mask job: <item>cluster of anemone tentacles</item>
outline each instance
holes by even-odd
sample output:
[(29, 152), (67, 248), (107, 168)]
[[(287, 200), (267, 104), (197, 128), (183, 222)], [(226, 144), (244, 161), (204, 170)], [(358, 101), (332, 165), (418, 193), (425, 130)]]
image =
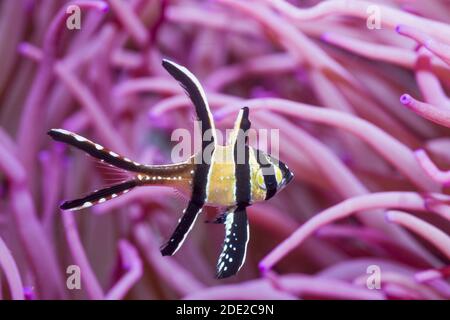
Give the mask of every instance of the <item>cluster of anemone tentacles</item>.
[[(450, 99), (450, 2), (442, 0), (418, 1), (395, 0), (375, 1), (346, 0), (314, 1), (257, 0), (171, 1), (120, 0), (96, 1), (17, 0), (0, 2), (0, 273), (0, 299), (47, 299), (51, 298), (132, 299), (198, 298), (219, 299), (450, 299), (450, 193)], [(249, 106), (253, 128), (280, 129), (280, 156), (295, 174), (295, 181), (277, 197), (247, 209), (252, 231), (246, 264), (237, 276), (223, 282), (213, 278), (213, 267), (222, 238), (222, 228), (196, 226), (191, 237), (175, 257), (161, 257), (158, 245), (168, 236), (184, 204), (166, 188), (142, 188), (80, 213), (59, 211), (59, 201), (121, 178), (90, 161), (82, 154), (52, 143), (45, 133), (49, 128), (59, 127), (88, 136), (103, 145), (141, 163), (170, 163), (170, 135), (177, 127), (192, 130), (193, 107), (180, 87), (162, 69), (159, 62), (166, 56), (188, 67), (202, 82), (219, 129), (229, 128), (241, 106)], [(82, 273), (80, 290), (69, 290), (66, 280), (75, 264)], [(380, 286), (372, 290), (373, 271), (382, 273)], [(76, 25), (73, 14), (79, 14), (80, 29)], [(215, 215), (215, 209), (207, 209), (206, 216)]]

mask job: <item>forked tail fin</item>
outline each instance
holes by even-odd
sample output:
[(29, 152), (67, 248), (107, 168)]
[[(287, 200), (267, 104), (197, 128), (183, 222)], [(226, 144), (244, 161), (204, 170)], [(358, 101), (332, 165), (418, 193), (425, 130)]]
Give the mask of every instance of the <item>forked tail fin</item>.
[[(81, 150), (93, 157), (108, 164), (126, 171), (140, 173), (142, 173), (150, 170), (152, 166), (147, 166), (143, 165), (121, 156), (114, 152), (107, 149), (100, 145), (72, 132), (62, 129), (51, 129), (48, 133), (54, 140), (68, 144)], [(137, 177), (103, 189), (97, 190), (86, 196), (81, 198), (69, 201), (66, 201), (59, 207), (64, 210), (78, 210), (90, 207), (96, 204), (104, 202), (127, 192), (138, 185), (140, 181), (137, 175)]]
[(62, 129), (51, 129), (48, 133), (54, 140), (68, 144), (85, 152), (91, 156), (109, 165), (123, 170), (125, 172), (132, 172), (136, 173), (133, 178), (128, 177), (127, 180), (112, 186), (94, 192), (82, 198), (65, 202), (61, 205), (61, 209), (66, 210), (77, 210), (86, 208), (96, 204), (101, 203), (127, 192), (131, 189), (139, 185), (175, 185), (191, 177), (191, 165), (187, 162), (168, 165), (144, 165), (131, 160), (105, 148), (102, 146), (72, 132)]

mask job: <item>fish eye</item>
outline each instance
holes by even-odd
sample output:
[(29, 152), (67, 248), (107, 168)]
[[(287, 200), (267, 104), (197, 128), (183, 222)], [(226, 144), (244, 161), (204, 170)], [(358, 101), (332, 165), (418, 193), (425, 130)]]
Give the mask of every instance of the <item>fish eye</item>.
[(264, 181), (264, 176), (261, 170), (258, 170), (257, 177), (256, 176), (258, 185), (261, 189), (266, 190), (265, 179)]

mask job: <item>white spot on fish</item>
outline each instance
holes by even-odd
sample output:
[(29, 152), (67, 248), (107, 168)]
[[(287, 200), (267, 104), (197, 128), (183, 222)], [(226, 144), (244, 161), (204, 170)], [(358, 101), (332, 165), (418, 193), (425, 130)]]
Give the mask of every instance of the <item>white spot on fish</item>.
[(64, 129), (54, 129), (52, 130), (63, 134), (69, 135), (72, 135), (72, 133)]
[(75, 134), (74, 136), (77, 141), (84, 142), (88, 141), (87, 139), (81, 136)]
[(93, 204), (94, 203), (87, 201), (89, 202), (85, 202), (80, 208), (81, 209), (87, 208), (92, 206)]

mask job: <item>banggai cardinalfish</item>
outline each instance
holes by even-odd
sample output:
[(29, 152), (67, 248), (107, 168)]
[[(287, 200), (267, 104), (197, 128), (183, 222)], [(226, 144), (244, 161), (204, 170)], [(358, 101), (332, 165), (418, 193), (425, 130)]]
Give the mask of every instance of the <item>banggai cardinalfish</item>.
[[(226, 146), (219, 145), (216, 136), (215, 126), (205, 93), (197, 78), (186, 68), (168, 60), (163, 60), (162, 65), (183, 87), (194, 105), (203, 136), (209, 135), (211, 139), (202, 141), (202, 150), (183, 162), (165, 165), (146, 165), (135, 162), (81, 136), (63, 129), (52, 129), (47, 133), (54, 139), (80, 149), (103, 162), (131, 173), (133, 178), (107, 188), (96, 191), (82, 198), (64, 202), (60, 208), (64, 210), (79, 210), (104, 202), (123, 194), (138, 186), (156, 185), (173, 187), (189, 197), (189, 202), (169, 241), (161, 247), (162, 256), (172, 256), (180, 247), (194, 224), (203, 207), (207, 205), (225, 208), (222, 214), (212, 222), (225, 225), (225, 237), (222, 250), (217, 263), (216, 272), (217, 278), (225, 278), (236, 274), (244, 263), (249, 235), (249, 229), (246, 208), (256, 202), (270, 199), (293, 179), (293, 174), (285, 164), (265, 153), (248, 145), (247, 132), (250, 127), (249, 110), (246, 106), (240, 110), (232, 132)], [(208, 151), (209, 157), (205, 156), (204, 150)]]

